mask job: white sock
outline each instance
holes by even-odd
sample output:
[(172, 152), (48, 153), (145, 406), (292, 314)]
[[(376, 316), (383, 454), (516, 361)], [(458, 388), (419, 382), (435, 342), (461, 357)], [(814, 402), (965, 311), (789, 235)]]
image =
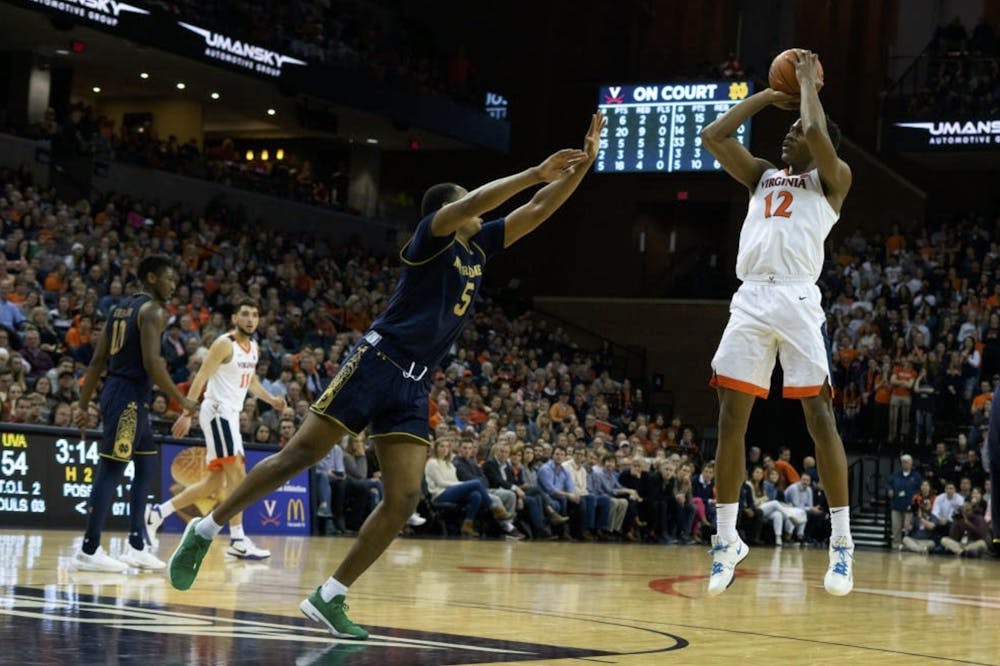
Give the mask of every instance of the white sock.
[(501, 521), (501, 525), (505, 531), (509, 533), (515, 530), (512, 521), (508, 519), (508, 520)]
[(324, 602), (329, 602), (336, 596), (346, 594), (348, 587), (344, 585), (331, 576), (320, 588), (320, 594)]
[(161, 516), (165, 519), (174, 513), (176, 510), (171, 500), (170, 500), (159, 505)]
[(736, 525), (739, 508), (739, 503), (717, 504), (717, 533), (724, 542), (729, 543), (735, 542), (739, 537), (736, 529)]
[(220, 532), (223, 526), (215, 522), (212, 513), (200, 520), (196, 526), (196, 533), (202, 538), (211, 540)]
[(231, 539), (243, 539), (245, 535), (244, 536), (243, 524), (235, 525), (231, 524), (229, 530)]
[(831, 538), (844, 537), (850, 538), (850, 524), (849, 505), (842, 507), (831, 507), (830, 511), (831, 515)]

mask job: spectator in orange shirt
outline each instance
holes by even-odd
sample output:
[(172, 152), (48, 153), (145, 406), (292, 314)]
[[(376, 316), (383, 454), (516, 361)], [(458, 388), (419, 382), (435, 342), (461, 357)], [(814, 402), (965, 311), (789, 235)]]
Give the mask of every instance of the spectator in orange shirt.
[(55, 269), (46, 276), (44, 284), (44, 288), (46, 292), (55, 293), (62, 293), (68, 286), (67, 276), (68, 268), (64, 262), (60, 262), (56, 264)]
[(786, 446), (782, 446), (779, 450), (779, 458), (774, 463), (774, 468), (780, 473), (780, 485), (783, 490), (792, 484), (797, 483), (800, 479), (800, 475), (790, 462), (791, 454), (790, 448)]
[(70, 328), (65, 337), (65, 342), (73, 356), (81, 362), (88, 363), (93, 352), (91, 345), (93, 320), (90, 315), (83, 314), (79, 316), (78, 322), (74, 327)]
[(896, 254), (901, 250), (905, 248), (905, 238), (900, 232), (899, 224), (892, 224), (891, 233), (886, 240), (886, 258), (890, 257)]
[(892, 389), (889, 412), (889, 441), (894, 443), (899, 442), (908, 435), (910, 428), (910, 418), (911, 396), (917, 374), (908, 358), (904, 358), (893, 370), (890, 382)]
[(569, 393), (562, 392), (559, 397), (559, 401), (550, 407), (549, 413), (553, 423), (557, 424), (568, 420), (575, 415), (574, 408), (569, 403)]

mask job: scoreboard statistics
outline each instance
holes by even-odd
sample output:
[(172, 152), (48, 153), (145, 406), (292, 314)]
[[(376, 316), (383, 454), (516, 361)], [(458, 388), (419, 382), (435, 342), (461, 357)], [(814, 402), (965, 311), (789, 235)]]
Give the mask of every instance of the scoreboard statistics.
[[(598, 107), (607, 115), (607, 124), (603, 131), (595, 168), (596, 172), (648, 172), (657, 173), (722, 171), (722, 166), (701, 145), (700, 133), (703, 128), (753, 92), (752, 81), (716, 81), (630, 86), (614, 85), (600, 88)], [(738, 128), (735, 136), (744, 146), (749, 147), (750, 124), (748, 120)]]

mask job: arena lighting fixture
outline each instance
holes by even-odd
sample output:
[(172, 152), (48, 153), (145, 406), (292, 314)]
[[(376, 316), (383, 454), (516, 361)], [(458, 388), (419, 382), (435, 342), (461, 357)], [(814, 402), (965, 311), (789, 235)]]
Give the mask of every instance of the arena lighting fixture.
[(182, 82), (178, 82), (175, 87), (179, 90), (183, 90), (186, 88), (186, 84)]
[(62, 56), (64, 56), (69, 55), (70, 51), (66, 49), (55, 49), (55, 54)]
[(98, 86), (94, 86), (91, 90), (95, 93), (99, 93), (101, 92), (101, 88)]
[(272, 116), (274, 116), (276, 114), (276, 110), (273, 108), (268, 108), (266, 111), (267, 115)]
[(150, 79), (149, 78), (149, 74), (146, 72), (141, 72), (139, 75), (140, 78), (144, 80)]
[(279, 148), (276, 152), (276, 156), (275, 154), (276, 159), (280, 161), (284, 159), (285, 154), (283, 149)]
[(246, 160), (249, 161), (253, 161), (254, 159), (254, 154), (253, 150), (247, 150), (245, 156)]
[(377, 144), (379, 143), (378, 139), (374, 138), (367, 138), (365, 143), (372, 144)]
[(210, 95), (211, 99), (216, 100), (220, 99), (221, 95), (217, 92), (212, 92)]
[(261, 151), (260, 157), (262, 161), (268, 161), (270, 156), (268, 151), (269, 150), (265, 149)]

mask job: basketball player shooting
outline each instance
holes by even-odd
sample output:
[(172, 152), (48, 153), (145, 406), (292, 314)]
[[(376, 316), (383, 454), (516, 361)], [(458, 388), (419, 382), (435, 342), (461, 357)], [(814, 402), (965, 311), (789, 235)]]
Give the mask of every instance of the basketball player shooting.
[[(605, 117), (599, 112), (592, 117), (582, 150), (562, 149), (534, 167), (484, 185), (470, 192), (450, 182), (429, 187), (422, 201), (423, 218), (400, 255), (404, 268), (387, 306), (350, 353), (295, 435), (281, 451), (256, 465), (237, 488), (210, 515), (191, 521), (169, 563), (168, 576), (175, 589), (188, 590), (195, 580), (206, 552), (225, 521), (299, 472), (321, 460), (335, 442), (369, 427), (383, 475), (384, 499), (368, 517), (338, 570), (299, 605), (305, 615), (327, 627), (335, 637), (363, 641), (369, 633), (347, 617), (347, 589), (378, 559), (414, 511), (419, 500), (429, 442), (428, 399), (431, 376), (463, 329), (472, 312), (486, 261), (531, 232), (551, 216), (574, 192), (596, 159)], [(504, 217), (484, 223), (481, 217), (518, 193), (540, 183), (547, 183), (526, 203)]]
[[(784, 376), (783, 397), (801, 400), (809, 433), (815, 442), (817, 462), (831, 506), (832, 531), (829, 566), (823, 586), (831, 595), (846, 595), (852, 590), (854, 547), (850, 533), (846, 455), (836, 428), (820, 291), (815, 284), (821, 274), (825, 239), (836, 222), (851, 184), (851, 170), (836, 154), (841, 132), (826, 116), (818, 95), (820, 65), (816, 54), (796, 48), (788, 57), (798, 83), (798, 96), (768, 88), (739, 103), (703, 130), (702, 142), (731, 176), (748, 188), (751, 197), (740, 237), (736, 273), (742, 284), (731, 299), (730, 318), (712, 362), (713, 380), (720, 399), (719, 442), (717, 457), (717, 534), (712, 537), (712, 567), (707, 592), (714, 597), (731, 586), (736, 567), (750, 552), (736, 531), (739, 491), (745, 475), (745, 435), (755, 397), (767, 398), (775, 358), (780, 355)], [(747, 119), (771, 104), (787, 109), (798, 106), (801, 117), (792, 124), (782, 143), (783, 170), (751, 154), (732, 136)]]
[[(152, 546), (156, 540), (156, 533), (166, 518), (176, 511), (212, 495), (225, 488), (234, 489), (245, 477), (245, 453), (239, 426), (239, 415), (248, 392), (267, 403), (280, 414), (287, 406), (283, 397), (271, 395), (262, 385), (255, 372), (259, 355), (257, 342), (252, 338), (259, 324), (259, 308), (255, 300), (243, 299), (232, 316), (233, 330), (215, 340), (189, 388), (188, 398), (196, 402), (205, 388), (205, 398), (200, 407), (199, 424), (206, 441), (206, 476), (166, 502), (146, 506), (145, 516), (147, 538)], [(242, 512), (238, 512), (229, 520), (230, 544), (226, 554), (239, 559), (259, 560), (270, 557), (270, 551), (257, 547), (243, 531)], [(178, 439), (187, 436), (191, 426), (191, 417), (186, 413), (179, 416), (172, 429), (172, 435)]]

